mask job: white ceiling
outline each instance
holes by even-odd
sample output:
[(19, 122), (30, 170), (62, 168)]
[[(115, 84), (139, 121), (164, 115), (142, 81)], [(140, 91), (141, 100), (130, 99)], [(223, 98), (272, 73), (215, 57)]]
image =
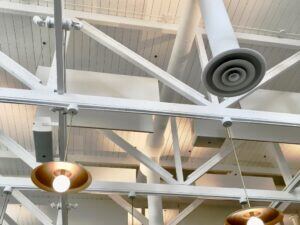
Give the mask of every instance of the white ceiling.
[[(225, 0), (226, 6), (233, 24), (236, 31), (277, 36), (280, 30), (285, 29), (285, 37), (300, 39), (300, 0)], [(33, 73), (35, 72), (38, 65), (50, 66), (54, 51), (54, 34), (53, 30), (38, 27), (32, 23), (32, 18), (28, 16), (0, 13), (0, 40), (1, 50)], [(173, 0), (118, 0), (94, 1), (88, 0), (66, 0), (66, 8), (83, 11), (144, 19), (170, 23), (177, 23), (185, 1)], [(71, 35), (67, 56), (67, 68), (72, 69), (94, 71), (141, 76), (147, 76), (144, 72), (97, 43), (79, 31), (73, 31)], [(149, 30), (145, 31), (115, 27), (99, 26), (101, 30), (160, 67), (166, 70), (175, 38), (174, 34), (166, 34)], [(9, 104), (0, 104), (0, 128), (28, 150), (34, 152), (34, 147), (31, 129), (34, 119), (35, 107)], [(101, 157), (108, 152), (114, 152), (113, 156), (118, 158), (122, 150), (102, 135), (98, 131), (84, 128), (74, 128), (71, 135), (70, 148), (70, 153)], [(245, 142), (241, 147), (241, 161), (244, 166), (274, 167), (275, 163), (266, 144), (254, 142)], [(219, 150), (204, 148), (193, 148), (191, 141), (191, 121), (187, 119), (178, 119), (179, 132), (182, 155), (194, 160), (207, 159)], [(266, 88), (279, 90), (300, 92), (300, 78), (299, 74), (300, 64), (270, 83)], [(264, 55), (269, 69), (298, 50), (241, 44), (241, 46), (256, 49)], [(194, 88), (203, 91), (200, 81), (201, 75), (201, 70), (195, 45), (192, 49), (186, 70), (185, 82)], [(145, 134), (122, 132), (117, 132), (131, 143), (140, 148), (144, 148)], [(0, 79), (1, 87), (25, 88), (19, 82), (1, 70)], [(169, 127), (166, 132), (166, 142), (162, 155), (166, 160), (172, 160), (172, 140)], [(16, 2), (27, 4), (34, 4), (52, 7), (52, 1), (14, 0)], [(8, 161), (2, 166), (19, 176), (19, 171), (28, 171), (16, 165), (15, 171)], [(222, 163), (227, 164), (233, 164), (233, 157), (229, 157)], [(294, 167), (299, 167), (292, 157), (288, 157)]]

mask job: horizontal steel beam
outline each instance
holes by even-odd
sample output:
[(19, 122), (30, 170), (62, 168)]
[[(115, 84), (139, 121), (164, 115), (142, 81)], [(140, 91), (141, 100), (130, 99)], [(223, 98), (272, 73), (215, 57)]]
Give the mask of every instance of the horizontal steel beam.
[(230, 117), (233, 122), (237, 122), (257, 124), (266, 124), (291, 127), (300, 127), (300, 115), (294, 114), (249, 110), (225, 108), (219, 107), (218, 105), (204, 106), (193, 105), (185, 104), (169, 103), (149, 101), (118, 98), (95, 96), (73, 94), (69, 94), (57, 95), (59, 94), (43, 91), (27, 90), (4, 88), (0, 88), (0, 102), (7, 103), (25, 104), (55, 107), (67, 107), (71, 104), (78, 104), (79, 109), (83, 109), (107, 111), (116, 111), (126, 113), (137, 113), (155, 115), (185, 117), (212, 120), (221, 120), (225, 117)]
[[(91, 185), (83, 192), (96, 194), (103, 193), (110, 193), (127, 194), (130, 192), (134, 192), (138, 195), (151, 195), (174, 196), (195, 197), (205, 199), (228, 200), (240, 200), (241, 197), (244, 197), (244, 190), (240, 188), (232, 188), (214, 187), (200, 186), (165, 184), (153, 184), (137, 183), (115, 182), (111, 182), (93, 181)], [(274, 201), (287, 202), (300, 203), (300, 196), (292, 192), (290, 193), (281, 191), (265, 190), (247, 189), (248, 196), (251, 201), (258, 201), (269, 202)], [(8, 177), (0, 177), (0, 186), (10, 186), (20, 190), (39, 190), (31, 181), (30, 178)]]

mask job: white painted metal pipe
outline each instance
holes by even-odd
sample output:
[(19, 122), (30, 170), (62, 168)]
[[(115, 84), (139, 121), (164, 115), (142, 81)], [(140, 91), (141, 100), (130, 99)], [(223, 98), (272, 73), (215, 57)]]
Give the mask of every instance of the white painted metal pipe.
[[(148, 194), (147, 199), (148, 199), (149, 225), (163, 225), (163, 211), (162, 200), (161, 196), (149, 195)], [(160, 179), (159, 176), (158, 176), (151, 171), (148, 175), (147, 178), (147, 183), (159, 183)]]
[[(155, 195), (147, 195), (148, 204), (149, 220), (149, 225), (162, 225), (164, 224), (163, 219), (163, 211), (162, 200), (161, 196)], [(143, 165), (140, 166), (140, 170), (146, 177), (148, 185), (149, 184), (155, 184), (160, 183), (160, 177), (156, 174)]]
[(200, 4), (201, 14), (205, 23), (205, 27), (213, 56), (215, 56), (225, 51), (239, 48), (239, 45), (229, 18), (224, 4), (222, 0), (200, 0)]
[[(186, 4), (180, 23), (173, 48), (167, 71), (169, 73), (178, 78), (182, 80), (187, 62), (188, 56), (191, 50), (192, 46), (195, 36), (195, 32), (199, 22), (200, 18), (200, 13), (198, 0), (186, 0)], [(158, 157), (162, 146), (164, 142), (164, 132), (168, 121), (168, 117), (156, 116), (154, 120), (154, 133), (147, 136), (146, 148), (145, 148), (147, 156), (153, 156)], [(160, 196), (156, 196), (148, 195), (149, 225), (163, 225), (163, 215), (162, 200)], [(163, 86), (160, 97), (162, 102), (163, 101), (171, 102), (176, 100), (175, 98), (176, 94), (166, 86)], [(160, 183), (160, 179), (154, 172), (150, 171), (146, 167), (147, 173), (146, 171), (147, 183)]]
[[(189, 54), (191, 50), (195, 36), (195, 32), (200, 20), (200, 12), (198, 0), (185, 0), (185, 8), (182, 15), (173, 48), (168, 67), (167, 72), (171, 74), (175, 77), (181, 80), (183, 79), (186, 66)], [(156, 116), (153, 121), (154, 125), (154, 133), (148, 135), (147, 140), (146, 148), (149, 154), (153, 156), (157, 156), (164, 142), (164, 132), (168, 121), (168, 117)], [(167, 87), (163, 85), (160, 96), (161, 101), (166, 102), (174, 102), (178, 100), (175, 93)]]

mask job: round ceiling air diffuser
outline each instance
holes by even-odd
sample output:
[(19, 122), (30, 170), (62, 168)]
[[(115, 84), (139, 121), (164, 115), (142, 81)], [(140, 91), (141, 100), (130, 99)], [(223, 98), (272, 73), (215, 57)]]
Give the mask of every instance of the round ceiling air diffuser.
[(212, 58), (206, 66), (203, 72), (202, 76), (202, 80), (204, 84), (208, 91), (218, 96), (227, 97), (237, 96), (247, 92), (252, 89), (260, 83), (264, 76), (266, 71), (265, 64), (265, 60), (261, 54), (254, 50), (241, 48), (226, 51)]

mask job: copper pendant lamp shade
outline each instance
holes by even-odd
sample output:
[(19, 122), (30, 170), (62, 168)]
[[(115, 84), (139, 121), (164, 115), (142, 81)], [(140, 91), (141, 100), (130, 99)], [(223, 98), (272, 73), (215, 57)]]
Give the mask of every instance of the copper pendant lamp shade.
[(49, 163), (44, 163), (39, 166), (33, 170), (31, 174), (31, 178), (34, 184), (41, 189), (50, 192), (57, 192), (53, 187), (53, 182), (56, 177), (60, 175), (66, 176), (69, 180), (69, 187), (66, 193), (78, 192), (83, 190), (87, 188), (90, 184), (92, 180), (90, 173), (80, 165), (68, 162), (47, 162)]
[(247, 225), (248, 220), (252, 217), (256, 217), (262, 220), (262, 222), (266, 225), (274, 225), (278, 223), (283, 221), (283, 214), (277, 210), (273, 208), (267, 207), (255, 207), (251, 208), (248, 208), (237, 211), (231, 214), (226, 218), (225, 225)]

